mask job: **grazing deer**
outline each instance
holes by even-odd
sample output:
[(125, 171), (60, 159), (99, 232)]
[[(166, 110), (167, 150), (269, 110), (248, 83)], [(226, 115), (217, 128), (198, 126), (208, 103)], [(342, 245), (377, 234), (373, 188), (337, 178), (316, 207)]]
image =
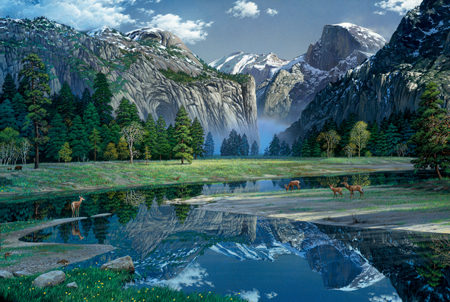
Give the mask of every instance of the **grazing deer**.
[(333, 198), (335, 198), (335, 197), (338, 198), (337, 193), (339, 193), (339, 197), (343, 197), (343, 196), (342, 192), (343, 188), (339, 187), (334, 188), (332, 184), (329, 185), (331, 190), (334, 192), (334, 196)]
[(12, 252), (8, 252), (4, 254), (4, 258), (6, 261), (7, 257), (8, 257), (12, 255)]
[(18, 170), (22, 170), (22, 166), (15, 166), (15, 170), (20, 171)]
[(82, 237), (80, 232), (79, 227), (78, 221), (77, 221), (73, 223), (72, 222), (72, 227), (71, 231), (72, 235), (77, 236), (78, 236), (80, 241), (84, 239), (86, 237)]
[(75, 201), (71, 203), (72, 215), (72, 217), (79, 217), (79, 212), (80, 206), (83, 200), (86, 200), (81, 196), (79, 196), (80, 200), (79, 201)]
[(288, 185), (285, 184), (286, 191), (288, 192), (290, 188), (291, 186), (293, 190), (295, 189), (294, 186), (297, 186), (300, 191), (300, 182), (297, 180), (293, 180), (295, 181), (291, 181)]
[(353, 195), (353, 199), (354, 197), (354, 192), (356, 191), (360, 192), (360, 198), (364, 196), (364, 192), (362, 191), (362, 187), (359, 185), (351, 185), (353, 186), (348, 185), (346, 180), (342, 182), (340, 183), (343, 184), (344, 184), (346, 188), (350, 191), (350, 199), (351, 199)]
[(60, 263), (65, 266), (67, 266), (69, 262), (70, 261), (68, 261), (64, 259), (63, 259), (59, 261), (58, 260), (57, 264)]

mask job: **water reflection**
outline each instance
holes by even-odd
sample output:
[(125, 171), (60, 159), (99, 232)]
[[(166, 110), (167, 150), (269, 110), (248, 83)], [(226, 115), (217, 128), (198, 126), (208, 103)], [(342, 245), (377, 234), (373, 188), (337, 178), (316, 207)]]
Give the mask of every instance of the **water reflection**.
[(102, 243), (114, 245), (120, 249), (83, 262), (69, 265), (69, 269), (75, 267), (99, 266), (105, 262), (126, 255), (132, 256), (139, 279), (127, 285), (134, 287), (145, 287), (157, 285), (166, 285), (186, 291), (213, 291), (225, 294), (232, 292), (244, 293), (254, 301), (270, 299), (276, 301), (450, 301), (448, 288), (450, 284), (448, 237), (410, 232), (399, 232), (338, 227), (278, 219), (269, 219), (255, 216), (205, 211), (193, 209), (181, 216), (176, 207), (163, 205), (159, 207), (156, 201), (149, 207), (142, 202), (134, 216), (124, 225), (118, 215), (82, 220), (81, 225), (82, 242), (77, 234), (71, 236), (71, 223), (40, 231), (47, 236), (35, 236), (33, 240), (48, 242), (88, 243)]

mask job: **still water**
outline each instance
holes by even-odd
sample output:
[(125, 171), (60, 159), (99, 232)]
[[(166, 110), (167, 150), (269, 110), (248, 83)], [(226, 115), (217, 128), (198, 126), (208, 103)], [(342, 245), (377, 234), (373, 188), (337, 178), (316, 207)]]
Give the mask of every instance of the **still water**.
[[(446, 238), (418, 233), (360, 229), (319, 225), (310, 223), (219, 212), (212, 212), (191, 208), (186, 215), (180, 216), (174, 206), (160, 205), (155, 202), (150, 207), (141, 203), (135, 216), (123, 225), (117, 215), (83, 220), (51, 228), (21, 238), (26, 241), (84, 244), (94, 243), (110, 244), (119, 248), (86, 261), (69, 265), (67, 269), (78, 267), (98, 267), (105, 262), (127, 255), (132, 257), (138, 278), (126, 287), (148, 287), (164, 285), (187, 292), (239, 293), (249, 301), (450, 301), (449, 290), (450, 274), (448, 269), (449, 257), (438, 257), (439, 251), (448, 252), (448, 247), (443, 248)], [(81, 231), (77, 235), (72, 235), (73, 228)]]

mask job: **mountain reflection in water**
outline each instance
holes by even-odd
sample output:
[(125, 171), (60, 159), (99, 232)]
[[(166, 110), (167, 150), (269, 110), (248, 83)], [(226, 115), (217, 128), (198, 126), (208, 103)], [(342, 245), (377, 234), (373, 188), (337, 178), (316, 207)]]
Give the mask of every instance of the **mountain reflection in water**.
[(30, 236), (30, 241), (61, 242), (84, 244), (103, 243), (118, 246), (117, 250), (80, 263), (71, 264), (67, 268), (97, 266), (121, 256), (130, 255), (134, 262), (138, 279), (128, 284), (127, 287), (149, 287), (157, 285), (168, 285), (175, 289), (191, 292), (213, 291), (222, 294), (239, 293), (251, 301), (450, 301), (449, 293), (448, 246), (447, 238), (411, 232), (400, 232), (327, 226), (284, 219), (270, 219), (256, 216), (204, 211), (192, 208), (181, 218), (174, 206), (160, 206), (155, 202), (149, 207), (145, 204), (140, 204), (134, 217), (124, 225), (116, 215), (80, 221), (82, 242), (78, 235), (70, 235), (70, 224), (41, 231), (43, 236)]

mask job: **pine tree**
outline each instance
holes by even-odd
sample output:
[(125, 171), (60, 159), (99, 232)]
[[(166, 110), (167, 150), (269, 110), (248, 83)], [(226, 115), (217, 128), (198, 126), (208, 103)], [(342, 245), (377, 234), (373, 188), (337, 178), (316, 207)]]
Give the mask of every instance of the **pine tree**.
[(113, 95), (110, 90), (108, 82), (105, 74), (100, 72), (96, 74), (94, 81), (94, 87), (95, 91), (92, 97), (93, 102), (98, 111), (101, 124), (109, 124), (112, 119), (112, 113), (113, 109), (110, 104)]
[(279, 156), (280, 154), (280, 142), (276, 134), (274, 134), (273, 138), (269, 145), (269, 155), (272, 156)]
[(9, 99), (7, 99), (3, 101), (3, 102), (0, 106), (0, 111), (1, 115), (0, 116), (0, 131), (8, 127), (10, 127), (15, 130), (18, 131), (19, 129), (14, 110)]
[(296, 139), (295, 139), (293, 143), (291, 152), (293, 157), (300, 157), (301, 155), (301, 143), (300, 138)]
[(96, 110), (95, 106), (91, 103), (89, 103), (86, 108), (85, 113), (84, 111), (83, 121), (86, 132), (86, 133), (91, 134), (94, 128), (99, 129), (100, 129), (100, 121), (97, 110)]
[(340, 145), (343, 147), (347, 146), (349, 144), (350, 140), (350, 133), (352, 129), (356, 123), (356, 117), (354, 113), (350, 113), (345, 123), (345, 125), (343, 125), (343, 129), (341, 129), (342, 133), (341, 137), (341, 141)]
[(89, 151), (91, 147), (88, 138), (88, 136), (85, 130), (82, 120), (80, 116), (76, 116), (73, 121), (72, 127), (69, 133), (69, 142), (71, 147), (73, 151), (73, 156), (78, 157), (78, 161), (80, 161), (80, 157), (84, 157), (84, 156), (88, 155)]
[(289, 144), (287, 143), (283, 140), (280, 146), (280, 155), (283, 156), (290, 156), (291, 154), (291, 150)]
[(193, 150), (194, 159), (197, 159), (197, 156), (203, 157), (204, 155), (203, 145), (204, 139), (204, 131), (202, 126), (197, 117), (196, 116), (190, 128), (190, 132), (192, 137), (192, 141), (191, 145)]
[(70, 87), (67, 82), (64, 82), (60, 91), (59, 90), (58, 105), (58, 109), (57, 107), (58, 112), (63, 118), (67, 126), (70, 126), (75, 115), (75, 97), (72, 92)]
[(148, 165), (148, 160), (151, 159), (151, 154), (149, 150), (149, 147), (147, 146), (145, 146), (144, 157), (146, 160), (146, 165)]
[(220, 149), (221, 156), (228, 156), (228, 143), (227, 139), (224, 138), (221, 146)]
[(257, 142), (255, 141), (254, 141), (251, 147), (251, 154), (252, 156), (256, 156), (259, 155), (259, 147)]
[(397, 128), (394, 124), (395, 123), (390, 123), (385, 134), (386, 136), (386, 140), (388, 144), (387, 147), (387, 151), (388, 155), (392, 155), (394, 153), (394, 149), (401, 141), (401, 136)]
[(382, 132), (386, 133), (389, 123), (387, 118), (385, 117), (384, 117), (381, 122), (380, 125), (380, 131), (384, 131)]
[(135, 105), (130, 103), (126, 98), (122, 98), (116, 111), (115, 110), (116, 116), (116, 123), (122, 128), (129, 125), (134, 121), (139, 121), (139, 118), (136, 107)]
[(388, 144), (386, 138), (386, 136), (382, 130), (379, 134), (379, 136), (376, 147), (377, 149), (377, 155), (380, 156), (387, 156), (388, 154)]
[(27, 107), (25, 101), (21, 94), (17, 93), (14, 96), (12, 101), (12, 105), (16, 115), (16, 119), (19, 130), (22, 137), (31, 137), (33, 134), (33, 126), (30, 124), (26, 125)]
[(53, 118), (50, 124), (51, 126), (48, 133), (49, 140), (45, 147), (45, 151), (47, 158), (52, 158), (56, 160), (60, 159), (59, 151), (60, 151), (67, 139), (68, 132), (65, 124), (60, 114), (56, 114)]
[(129, 150), (128, 145), (124, 138), (122, 137), (121, 137), (118, 144), (117, 143), (117, 148), (116, 148), (118, 156), (119, 156), (121, 161), (125, 158), (126, 159), (129, 155)]
[(44, 135), (47, 131), (47, 120), (46, 122), (47, 112), (43, 107), (47, 104), (51, 104), (51, 101), (45, 97), (45, 94), (50, 95), (50, 88), (48, 85), (49, 79), (49, 75), (47, 74), (45, 65), (36, 54), (31, 54), (22, 60), (23, 66), (22, 70), (19, 73), (23, 87), (23, 94), (25, 97), (26, 103), (29, 104), (28, 111), (27, 120), (34, 125), (34, 139), (33, 139), (35, 155), (35, 169), (39, 169), (39, 145), (45, 144), (49, 138)]
[(304, 157), (311, 157), (311, 150), (310, 141), (309, 139), (305, 139), (302, 145), (301, 152), (301, 156)]
[(96, 161), (97, 157), (97, 155), (101, 149), (100, 147), (101, 145), (101, 139), (100, 132), (94, 127), (92, 131), (91, 130), (91, 134), (89, 137), (89, 141), (91, 145), (91, 150), (95, 151), (94, 152), (94, 161)]
[(246, 134), (245, 133), (242, 137), (242, 138), (239, 150), (240, 156), (248, 156), (249, 154), (249, 150), (250, 148)]
[(193, 159), (192, 155), (193, 151), (189, 146), (191, 144), (192, 140), (189, 129), (191, 122), (184, 107), (185, 106), (181, 106), (176, 116), (175, 123), (175, 134), (174, 134), (177, 144), (173, 150), (175, 153), (176, 151), (175, 157), (181, 157), (181, 163), (184, 164), (184, 159), (191, 163)]
[(158, 144), (156, 147), (156, 152), (161, 162), (163, 156), (168, 157), (170, 150), (170, 145), (168, 139), (166, 128), (166, 124), (165, 121), (161, 115), (160, 115), (156, 123), (156, 137)]
[(370, 137), (367, 147), (372, 154), (377, 155), (378, 155), (377, 148), (377, 144), (379, 137), (379, 132), (378, 123), (375, 121), (369, 129), (370, 133)]
[(88, 105), (92, 103), (91, 93), (90, 93), (89, 89), (85, 88), (82, 94), (81, 98), (78, 103), (77, 101), (76, 111), (76, 115), (79, 115), (84, 118), (84, 115)]
[(169, 145), (169, 160), (171, 160), (172, 159), (173, 149), (176, 145), (175, 136), (174, 137), (175, 132), (175, 128), (171, 125), (173, 124), (169, 124), (168, 128), (167, 129), (167, 133)]
[(2, 94), (0, 98), (0, 105), (4, 100), (9, 99), (11, 102), (14, 96), (17, 92), (16, 86), (12, 77), (10, 73), (7, 73), (2, 88)]
[(148, 146), (149, 150), (149, 151), (152, 155), (152, 157), (156, 157), (157, 142), (156, 129), (156, 125), (154, 120), (151, 114), (150, 113), (147, 117), (144, 128), (144, 137), (143, 144), (144, 146)]
[(239, 144), (240, 146), (239, 138), (237, 133), (233, 128), (230, 132), (229, 137), (227, 141), (227, 156), (238, 156), (239, 154)]
[(416, 132), (411, 138), (411, 143), (417, 146), (416, 151), (419, 157), (411, 161), (416, 169), (424, 169), (429, 167), (435, 170), (440, 180), (442, 178), (439, 168), (448, 169), (450, 165), (449, 155), (449, 146), (447, 145), (450, 134), (449, 126), (450, 122), (447, 115), (448, 113), (446, 109), (442, 108), (444, 102), (437, 97), (441, 93), (437, 89), (437, 85), (431, 81), (426, 87), (426, 89), (420, 97), (421, 101), (417, 112), (420, 116), (413, 122), (413, 127)]
[(270, 156), (270, 154), (269, 147), (266, 147), (264, 151), (263, 156)]
[(214, 152), (214, 142), (213, 137), (211, 132), (208, 132), (208, 134), (205, 141), (204, 148), (205, 152), (205, 156), (213, 156)]

